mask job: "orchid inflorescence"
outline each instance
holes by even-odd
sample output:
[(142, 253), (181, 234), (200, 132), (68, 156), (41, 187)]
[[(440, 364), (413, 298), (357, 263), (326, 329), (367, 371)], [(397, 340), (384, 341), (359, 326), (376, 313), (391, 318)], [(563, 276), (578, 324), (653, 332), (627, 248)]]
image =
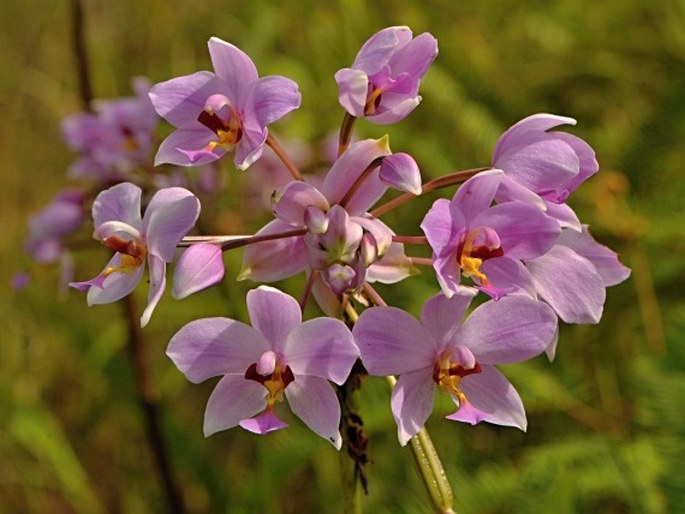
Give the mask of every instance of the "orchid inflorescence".
[[(399, 376), (390, 401), (400, 445), (417, 435), (430, 415), (437, 388), (454, 400), (455, 410), (447, 419), (475, 424), (481, 421), (527, 429), (522, 398), (495, 365), (525, 361), (543, 353), (554, 358), (560, 318), (565, 323), (597, 323), (601, 319), (606, 287), (623, 282), (630, 273), (613, 251), (595, 241), (566, 201), (573, 191), (599, 170), (593, 149), (579, 137), (551, 129), (576, 123), (572, 118), (540, 113), (524, 118), (503, 133), (496, 145), (490, 166), (450, 173), (422, 184), (419, 164), (408, 154), (391, 152), (387, 136), (353, 142), (353, 126), (360, 117), (379, 126), (403, 121), (420, 103), (419, 84), (437, 55), (437, 41), (428, 32), (415, 37), (407, 26), (380, 30), (363, 45), (351, 66), (335, 73), (344, 114), (334, 161), (321, 180), (304, 176), (267, 127), (301, 105), (297, 83), (282, 76), (259, 77), (253, 61), (238, 48), (213, 36), (208, 44), (214, 72), (200, 71), (151, 86), (136, 82), (137, 97), (98, 104), (93, 112), (72, 117), (63, 124), (68, 143), (82, 155), (72, 169), (72, 176), (96, 178), (98, 186), (108, 186), (93, 201), (94, 237), (115, 253), (103, 271), (92, 280), (69, 284), (88, 293), (88, 304), (111, 303), (131, 293), (148, 267), (150, 290), (141, 325), (146, 325), (164, 290), (166, 265), (174, 259), (177, 247), (184, 247), (174, 271), (172, 295), (179, 300), (224, 280), (223, 252), (245, 248), (239, 279), (269, 284), (303, 273), (305, 286), (298, 299), (264, 284), (246, 293), (251, 325), (229, 318), (196, 319), (179, 329), (170, 342), (166, 353), (190, 382), (221, 376), (207, 404), (204, 423), (205, 436), (237, 426), (261, 435), (288, 426), (276, 413), (282, 400), (314, 432), (341, 449), (341, 405), (333, 384), (344, 385), (359, 360), (370, 376)], [(271, 194), (273, 219), (252, 236), (189, 234), (200, 214), (200, 201), (185, 178), (150, 195), (154, 172), (148, 151), (157, 119), (154, 111), (176, 128), (160, 145), (153, 163), (185, 167), (206, 166), (230, 154), (238, 170), (252, 167), (268, 145), (290, 173), (290, 180)], [(83, 194), (73, 192), (60, 194), (44, 213), (33, 218), (28, 246), (36, 259), (51, 260), (64, 250), (62, 241), (82, 223)], [(418, 319), (397, 306), (387, 306), (373, 283), (395, 284), (415, 275), (422, 264), (434, 267), (437, 293), (424, 304)], [(397, 235), (379, 217), (419, 196), (459, 183), (454, 197), (437, 199), (419, 224), (424, 236)], [(305, 306), (313, 299), (326, 316), (302, 322)], [(428, 245), (433, 259), (411, 256), (404, 244)], [(195, 191), (201, 196), (218, 191), (211, 178)], [(389, 188), (402, 193), (381, 204)], [(473, 310), (470, 306), (478, 295), (485, 299)], [(140, 203), (149, 196), (143, 215)]]

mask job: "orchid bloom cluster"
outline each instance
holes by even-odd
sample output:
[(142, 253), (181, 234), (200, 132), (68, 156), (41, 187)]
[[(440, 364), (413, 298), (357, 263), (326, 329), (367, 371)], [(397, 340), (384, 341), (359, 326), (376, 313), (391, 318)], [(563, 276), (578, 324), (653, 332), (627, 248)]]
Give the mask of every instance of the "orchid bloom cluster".
[[(204, 420), (205, 435), (237, 426), (261, 435), (288, 426), (278, 415), (282, 401), (315, 433), (341, 448), (341, 407), (333, 385), (345, 384), (357, 362), (373, 376), (399, 376), (389, 402), (402, 446), (415, 436), (431, 415), (435, 390), (440, 390), (455, 402), (449, 420), (475, 424), (481, 421), (526, 429), (524, 405), (515, 388), (495, 366), (528, 360), (544, 353), (554, 358), (559, 322), (596, 324), (601, 318), (607, 287), (624, 281), (630, 273), (613, 251), (595, 241), (567, 202), (570, 194), (599, 169), (592, 147), (576, 136), (553, 129), (576, 122), (571, 118), (539, 113), (516, 123), (498, 139), (490, 166), (451, 173), (423, 184), (418, 163), (408, 154), (391, 150), (387, 136), (353, 142), (353, 125), (361, 119), (380, 126), (400, 122), (420, 104), (419, 85), (438, 53), (437, 42), (428, 32), (415, 37), (407, 26), (381, 29), (364, 44), (351, 65), (334, 74), (344, 115), (336, 159), (319, 182), (306, 180), (267, 127), (301, 105), (297, 83), (278, 75), (260, 77), (252, 60), (238, 48), (213, 36), (208, 45), (214, 71), (201, 71), (154, 85), (149, 91), (150, 105), (176, 129), (160, 145), (154, 162), (198, 167), (230, 155), (239, 170), (249, 169), (269, 146), (293, 178), (271, 194), (273, 219), (252, 236), (189, 235), (200, 213), (200, 200), (181, 186), (162, 189), (152, 195), (132, 183), (119, 183), (100, 193), (93, 203), (94, 237), (115, 254), (101, 273), (91, 280), (71, 284), (87, 293), (88, 304), (111, 303), (131, 293), (148, 268), (151, 288), (141, 322), (146, 325), (166, 286), (165, 270), (179, 246), (188, 247), (177, 261), (171, 294), (179, 299), (219, 283), (224, 277), (222, 253), (243, 246), (243, 263), (237, 279), (271, 284), (296, 275), (304, 278), (299, 300), (271, 286), (262, 285), (246, 293), (251, 326), (237, 320), (219, 317), (194, 320), (173, 335), (166, 354), (192, 383), (222, 376), (209, 399)], [(140, 99), (140, 111), (114, 109), (102, 104), (98, 113), (64, 123), (70, 142), (93, 149), (76, 169), (122, 162), (111, 147), (141, 149), (148, 143), (149, 105)], [(434, 269), (436, 294), (426, 301), (418, 318), (396, 306), (388, 306), (372, 284), (396, 284), (418, 273), (421, 266)], [(379, 216), (437, 188), (459, 184), (453, 198), (437, 198), (416, 229), (424, 235), (396, 234)], [(304, 307), (313, 299), (326, 316), (302, 322)], [(59, 208), (65, 229), (78, 221), (62, 200)], [(407, 244), (427, 246), (432, 259), (410, 255)], [(117, 138), (100, 137), (103, 117), (107, 129), (118, 126)], [(387, 201), (388, 188), (401, 192)], [(144, 214), (140, 210), (144, 198), (149, 198)], [(88, 139), (108, 142), (103, 148)]]

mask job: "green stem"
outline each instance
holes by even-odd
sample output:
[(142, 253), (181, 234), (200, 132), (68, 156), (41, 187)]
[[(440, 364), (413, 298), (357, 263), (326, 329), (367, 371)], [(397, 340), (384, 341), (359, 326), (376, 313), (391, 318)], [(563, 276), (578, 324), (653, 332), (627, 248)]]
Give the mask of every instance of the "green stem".
[[(419, 472), (434, 507), (438, 514), (456, 514), (452, 507), (453, 503), (453, 495), (452, 490), (439, 457), (426, 428), (422, 427), (418, 433), (409, 440), (410, 447)], [(387, 380), (391, 387), (394, 387), (396, 383), (395, 377), (389, 376)]]

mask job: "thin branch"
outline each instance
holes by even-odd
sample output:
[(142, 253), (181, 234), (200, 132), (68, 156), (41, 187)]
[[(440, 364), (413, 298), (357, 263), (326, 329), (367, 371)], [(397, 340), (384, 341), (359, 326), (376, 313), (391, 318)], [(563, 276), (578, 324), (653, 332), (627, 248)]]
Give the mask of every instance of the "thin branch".
[(266, 140), (266, 144), (270, 147), (283, 163), (291, 174), (294, 179), (298, 181), (302, 181), (304, 180), (302, 175), (292, 161), (288, 156), (282, 147), (272, 135), (273, 134), (269, 133)]
[(357, 117), (355, 117), (346, 112), (342, 122), (339, 137), (339, 141), (338, 156), (342, 155), (349, 145), (352, 137), (353, 131), (353, 127)]
[(93, 98), (86, 47), (84, 36), (84, 20), (82, 4), (80, 0), (71, 0), (72, 36), (73, 49), (76, 57), (76, 62), (80, 96), (84, 109), (89, 111), (91, 108), (91, 102)]
[[(454, 185), (465, 181), (472, 177), (478, 173), (492, 168), (488, 167), (481, 167), (477, 168), (455, 172), (432, 180), (422, 185), (422, 195), (434, 190)], [(379, 206), (369, 213), (373, 216), (378, 217), (404, 204), (418, 196), (411, 193), (405, 193)]]

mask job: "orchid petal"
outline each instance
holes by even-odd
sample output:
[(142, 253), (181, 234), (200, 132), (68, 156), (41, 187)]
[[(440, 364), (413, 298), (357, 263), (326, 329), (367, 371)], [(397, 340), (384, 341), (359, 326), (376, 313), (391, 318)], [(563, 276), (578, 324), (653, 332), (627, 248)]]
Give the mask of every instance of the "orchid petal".
[(166, 353), (188, 380), (194, 383), (199, 383), (211, 377), (223, 374), (239, 374), (241, 378), (250, 365), (256, 362), (264, 351), (271, 349), (270, 343), (258, 331), (246, 324), (227, 318), (214, 317), (191, 321), (179, 330), (170, 340)]
[(215, 77), (213, 73), (206, 71), (201, 71), (192, 74), (171, 79), (153, 86), (149, 92), (149, 97), (157, 113), (175, 127), (184, 128), (190, 128), (199, 127), (198, 116), (204, 109), (207, 98), (221, 91), (221, 84)]
[(569, 247), (556, 245), (548, 253), (541, 257), (525, 262), (532, 275), (536, 288), (541, 298), (551, 305), (562, 320), (568, 323), (598, 323), (602, 314), (606, 293), (602, 278), (592, 263)]
[(510, 147), (517, 144), (517, 139), (528, 132), (543, 132), (563, 124), (576, 125), (576, 120), (572, 118), (542, 113), (529, 116), (518, 122), (505, 131), (499, 139), (495, 147), (493, 154), (493, 162), (499, 159), (500, 155)]
[(247, 89), (258, 79), (258, 72), (253, 62), (247, 54), (235, 46), (216, 37), (211, 37), (208, 42), (209, 51), (213, 66), (217, 77), (226, 83), (227, 88), (226, 92), (233, 103), (237, 106), (242, 98), (246, 96)]
[(385, 125), (397, 123), (402, 120), (418, 106), (423, 97), (417, 95), (411, 98), (406, 98), (406, 95), (396, 95), (390, 92), (383, 94), (383, 99), (381, 105), (384, 109), (372, 115), (366, 116), (369, 121), (379, 125)]
[(436, 38), (429, 33), (422, 33), (404, 45), (395, 52), (388, 63), (392, 70), (395, 77), (405, 72), (416, 80), (417, 86), (419, 80), (426, 72), (438, 54), (438, 46)]
[(474, 225), (482, 225), (494, 229), (500, 240), (501, 247), (508, 258), (533, 258), (544, 254), (553, 246), (561, 231), (558, 222), (548, 216), (534, 205), (520, 202), (508, 202), (490, 208), (474, 221)]
[(126, 182), (115, 185), (99, 193), (93, 204), (92, 213), (95, 229), (106, 222), (113, 221), (123, 222), (140, 231), (142, 230), (141, 207), (141, 198), (142, 192), (139, 186)]
[(461, 292), (452, 296), (451, 298), (447, 298), (444, 294), (440, 293), (430, 298), (423, 306), (420, 319), (422, 324), (433, 336), (439, 344), (440, 348), (444, 348), (447, 343), (453, 340), (454, 335), (460, 326), (463, 318), (473, 298), (476, 294), (476, 290), (470, 290), (467, 292)]
[(419, 274), (420, 272), (412, 263), (411, 259), (407, 257), (404, 251), (404, 245), (397, 243), (392, 243), (384, 255), (367, 268), (366, 279), (369, 283), (378, 282), (386, 284), (392, 284), (400, 281), (410, 276)]
[(436, 386), (432, 376), (432, 367), (427, 367), (418, 370), (402, 374), (393, 388), (391, 399), (391, 407), (398, 429), (397, 433), (399, 441), (402, 446), (406, 445), (410, 438), (418, 433), (425, 423), (433, 409), (434, 397)]
[(490, 169), (481, 172), (469, 179), (458, 189), (451, 202), (451, 210), (453, 219), (459, 219), (459, 213), (463, 218), (463, 222), (465, 226), (470, 227), (476, 218), (490, 207), (503, 176), (503, 172), (498, 169)]
[[(132, 292), (140, 281), (144, 271), (144, 265), (139, 265), (130, 273), (116, 271), (109, 274), (102, 283), (102, 289), (96, 286), (89, 289), (87, 296), (87, 304), (90, 306), (98, 304), (105, 304), (114, 302), (126, 296)], [(116, 253), (104, 269), (121, 267), (121, 254)]]
[(217, 138), (215, 134), (205, 127), (198, 125), (197, 128), (189, 129), (179, 129), (173, 132), (161, 143), (159, 148), (155, 157), (155, 166), (166, 163), (182, 166), (200, 166), (211, 162), (219, 158), (225, 153), (225, 149), (219, 146), (215, 147), (211, 150), (206, 149), (210, 143), (216, 142)]
[(163, 260), (152, 254), (148, 255), (149, 280), (150, 284), (148, 294), (148, 300), (147, 305), (140, 319), (141, 327), (144, 328), (148, 323), (155, 308), (160, 300), (166, 285), (166, 264)]
[(243, 116), (247, 119), (253, 119), (260, 127), (264, 127), (281, 118), (293, 110), (299, 108), (301, 103), (301, 95), (295, 82), (285, 77), (279, 76), (267, 76), (259, 79), (252, 85), (244, 107)]
[(383, 29), (376, 33), (364, 43), (357, 55), (353, 64), (352, 68), (363, 71), (370, 76), (378, 72), (382, 67), (386, 65), (397, 48), (408, 44), (412, 38), (412, 31), (407, 26), (396, 26)]
[(481, 364), (511, 363), (519, 362), (533, 358), (543, 352), (554, 338), (557, 328), (557, 316), (545, 303), (521, 296), (509, 296), (496, 301), (489, 301), (481, 305), (472, 312), (455, 335), (455, 340), (470, 349)]
[(276, 416), (275, 412), (270, 408), (268, 408), (254, 418), (245, 419), (240, 421), (239, 424), (245, 430), (261, 435), (274, 431), (288, 427), (289, 425)]
[[(460, 388), (474, 408), (484, 414), (483, 420), (492, 423), (504, 426), (513, 426), (526, 432), (527, 422), (524, 407), (519, 395), (511, 383), (496, 369), (490, 366), (482, 366), (481, 373), (470, 375), (461, 380)], [(466, 419), (460, 419), (461, 408), (455, 413), (446, 418), (460, 421), (472, 422)]]
[(143, 220), (144, 229), (149, 253), (157, 256), (166, 262), (173, 260), (177, 245), (180, 241), (190, 230), (194, 225), (200, 213), (200, 204), (198, 199), (189, 191), (183, 188), (173, 187), (159, 190), (152, 198), (146, 210)]
[(420, 195), (422, 191), (422, 186), (420, 170), (415, 160), (409, 154), (403, 153), (396, 153), (384, 158), (379, 171), (379, 178), (384, 184), (397, 190), (410, 193), (416, 195)]
[(250, 290), (247, 295), (247, 306), (252, 326), (263, 335), (270, 344), (272, 349), (278, 353), (283, 353), (286, 340), (291, 331), (302, 324), (302, 319), (300, 306), (294, 298), (272, 287), (266, 286), (261, 286), (256, 289)]
[(288, 184), (281, 193), (273, 210), (276, 217), (288, 223), (301, 227), (304, 225), (305, 212), (308, 207), (312, 206), (317, 207), (324, 212), (328, 211), (329, 205), (326, 199), (321, 192), (312, 185), (299, 181), (293, 181)]
[(266, 407), (266, 389), (260, 384), (254, 381), (247, 380), (241, 375), (226, 375), (218, 382), (209, 398), (206, 408), (203, 427), (205, 438), (217, 432), (237, 426), (241, 421), (255, 415)]
[(431, 208), (425, 216), (420, 226), (427, 238), (430, 246), (435, 254), (440, 257), (450, 254), (456, 253), (459, 242), (460, 230), (464, 230), (456, 227), (452, 220), (450, 205), (450, 201), (446, 199), (438, 199), (433, 204)]
[[(391, 154), (386, 137), (377, 140), (369, 139), (352, 144), (335, 162), (329, 171), (320, 189), (331, 205), (339, 203), (345, 195), (365, 170), (376, 158)], [(366, 178), (363, 184), (346, 204), (346, 210), (353, 216), (366, 212), (383, 194), (388, 188), (379, 180), (377, 170)]]
[(296, 377), (295, 381), (289, 384), (285, 391), (285, 395), (292, 411), (298, 417), (313, 431), (318, 435), (332, 443), (336, 449), (340, 449), (342, 445), (342, 440), (339, 429), (341, 415), (340, 406), (337, 396), (331, 385), (324, 378), (302, 375)]
[(282, 349), (283, 354), (287, 364), (296, 376), (303, 375), (315, 376), (330, 380), (340, 385), (346, 380), (354, 363), (359, 355), (359, 351), (355, 343), (351, 332), (342, 321), (329, 318), (318, 318), (307, 321), (293, 330), (288, 336)]
[(255, 128), (251, 128), (244, 126), (242, 136), (235, 149), (234, 165), (240, 170), (244, 170), (260, 158), (263, 152), (263, 147), (268, 135), (268, 129), (261, 127)]
[[(308, 254), (303, 236), (293, 236), (251, 244), (246, 249), (243, 256), (243, 264), (239, 279), (249, 278), (255, 281), (264, 282), (277, 281), (304, 271), (307, 267)], [(256, 235), (269, 235), (287, 232), (293, 230), (292, 226), (280, 220), (273, 220), (260, 230)]]
[(353, 329), (353, 334), (361, 355), (362, 361), (369, 372), (374, 375), (384, 375), (399, 374), (433, 366), (439, 349), (438, 342), (433, 338), (432, 334), (413, 317), (401, 309), (390, 307), (374, 307), (363, 312)]
[(569, 231), (564, 231), (560, 237), (558, 242), (562, 245), (567, 246), (572, 249), (579, 255), (590, 261), (602, 278), (605, 287), (613, 286), (626, 280), (630, 275), (631, 271), (618, 260), (618, 255), (610, 249), (594, 240), (588, 230), (587, 225), (583, 225), (581, 233)]
[(225, 271), (223, 259), (223, 253), (220, 247), (209, 243), (197, 243), (192, 245), (182, 253), (178, 260), (174, 273), (172, 291), (173, 298), (179, 300), (215, 285), (223, 279)]
[(356, 117), (363, 117), (368, 91), (369, 84), (367, 74), (362, 71), (349, 68), (338, 70), (334, 76), (339, 88), (338, 100), (340, 104), (345, 110), (349, 114)]
[(558, 204), (550, 202), (545, 202), (546, 206), (546, 214), (550, 217), (557, 221), (562, 228), (568, 228), (577, 232), (581, 232), (582, 226), (574, 210), (565, 203)]

